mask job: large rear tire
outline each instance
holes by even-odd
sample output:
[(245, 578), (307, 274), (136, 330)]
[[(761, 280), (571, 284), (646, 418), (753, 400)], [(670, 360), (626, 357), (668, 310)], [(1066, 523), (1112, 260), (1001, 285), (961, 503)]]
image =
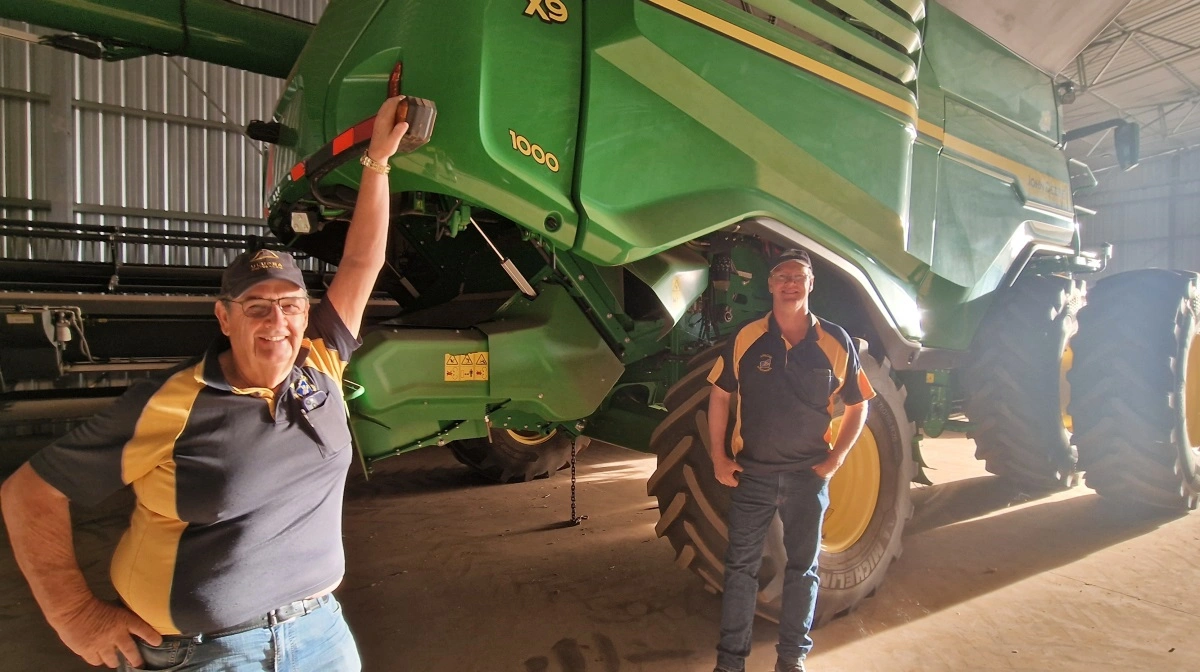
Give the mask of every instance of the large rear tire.
[(1099, 280), (1089, 292), (1088, 305), (1081, 311), (1079, 333), (1073, 342), (1074, 362), (1069, 377), (1072, 393), (1070, 409), (1074, 422), (1080, 469), (1085, 471), (1085, 482), (1100, 494), (1172, 509), (1195, 509), (1200, 491), (1198, 448), (1200, 441), (1200, 292), (1196, 273), (1148, 269), (1121, 273)]
[(691, 357), (686, 366), (686, 372), (677, 383), (669, 388), (662, 404), (669, 410), (673, 410), (685, 400), (685, 396), (699, 388), (707, 386), (707, 379), (717, 359), (726, 345), (719, 344), (703, 350)]
[(1071, 485), (1077, 459), (1069, 431), (1070, 421), (1065, 414), (1065, 362), (1070, 363), (1069, 341), (1077, 329), (1077, 314), (1083, 303), (1082, 287), (1074, 280), (1050, 276), (1023, 276), (997, 300), (978, 331), (964, 375), (968, 417), (977, 425), (972, 435), (977, 445), (976, 457), (985, 461), (985, 469), (1027, 488), (1050, 489)]
[[(902, 530), (913, 512), (909, 493), (913, 470), (910, 448), (913, 430), (904, 413), (904, 393), (891, 378), (889, 366), (863, 354), (862, 365), (878, 396), (870, 402), (866, 429), (830, 485), (831, 504), (826, 516), (819, 570), (821, 584), (814, 623), (818, 627), (835, 616), (849, 612), (879, 587), (891, 562), (900, 555)], [(676, 564), (697, 573), (711, 591), (723, 588), (724, 569), (723, 560), (728, 540), (726, 517), (729, 506), (729, 489), (716, 482), (708, 449), (707, 404), (711, 387), (704, 376), (686, 376), (674, 386), (667, 397), (675, 402), (651, 439), (651, 447), (658, 456), (658, 467), (647, 483), (648, 493), (659, 500), (660, 516), (655, 533), (668, 538), (676, 553)], [(770, 527), (759, 577), (758, 615), (777, 622), (782, 604), (783, 572), (787, 562), (778, 516)], [(698, 357), (699, 366), (710, 368), (712, 360)], [(840, 403), (834, 413), (840, 421)]]
[(488, 480), (500, 483), (518, 483), (546, 477), (570, 464), (572, 438), (565, 433), (555, 430), (546, 435), (508, 430), (493, 430), (490, 442), (483, 438), (462, 440), (451, 443), (450, 448), (457, 459)]

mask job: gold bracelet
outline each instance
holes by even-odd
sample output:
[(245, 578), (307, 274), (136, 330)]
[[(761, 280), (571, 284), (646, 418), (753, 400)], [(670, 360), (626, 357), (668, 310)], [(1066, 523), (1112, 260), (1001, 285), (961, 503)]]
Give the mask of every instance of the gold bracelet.
[(360, 157), (359, 161), (361, 165), (380, 174), (385, 175), (390, 173), (391, 167), (389, 164), (376, 161), (372, 158), (364, 151), (363, 155)]

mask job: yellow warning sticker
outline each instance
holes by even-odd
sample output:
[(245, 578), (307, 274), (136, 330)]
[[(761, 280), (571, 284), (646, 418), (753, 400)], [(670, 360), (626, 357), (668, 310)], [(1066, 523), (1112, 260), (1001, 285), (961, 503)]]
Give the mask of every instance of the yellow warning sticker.
[(462, 354), (446, 354), (444, 360), (444, 382), (485, 381), (489, 379), (489, 356), (487, 352), (474, 352)]

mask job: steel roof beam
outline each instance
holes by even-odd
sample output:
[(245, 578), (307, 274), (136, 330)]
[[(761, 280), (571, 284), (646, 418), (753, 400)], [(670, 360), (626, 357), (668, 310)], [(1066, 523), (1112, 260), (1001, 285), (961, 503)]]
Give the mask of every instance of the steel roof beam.
[[(1192, 47), (1192, 48), (1156, 62), (1140, 67), (1099, 83), (1093, 83), (1091, 88), (1101, 88), (1110, 86), (1124, 82), (1160, 68), (1194, 56), (1200, 53), (1200, 47)], [(1191, 86), (1195, 89), (1195, 84)]]

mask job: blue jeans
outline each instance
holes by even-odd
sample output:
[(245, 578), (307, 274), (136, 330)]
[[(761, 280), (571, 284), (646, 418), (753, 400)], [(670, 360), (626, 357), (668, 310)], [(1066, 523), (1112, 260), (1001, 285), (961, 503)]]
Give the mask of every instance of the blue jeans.
[(717, 665), (730, 670), (743, 670), (751, 648), (752, 628), (759, 585), (758, 577), (766, 534), (777, 511), (783, 524), (784, 543), (787, 553), (777, 651), (778, 659), (791, 663), (804, 659), (814, 644), (808, 634), (812, 624), (818, 588), (817, 560), (819, 555), (822, 521), (829, 502), (828, 481), (808, 468), (801, 471), (765, 475), (739, 474), (739, 485), (731, 490), (731, 503), (728, 517), (729, 541), (725, 559), (725, 581)]
[(343, 617), (340, 604), (331, 595), (328, 603), (311, 613), (281, 624), (217, 638), (197, 640), (183, 637), (165, 637), (162, 645), (156, 647), (137, 641), (145, 662), (142, 668), (135, 668), (123, 662), (118, 668), (120, 672), (135, 672), (143, 670), (182, 672), (358, 672), (361, 668), (360, 658), (352, 635)]

